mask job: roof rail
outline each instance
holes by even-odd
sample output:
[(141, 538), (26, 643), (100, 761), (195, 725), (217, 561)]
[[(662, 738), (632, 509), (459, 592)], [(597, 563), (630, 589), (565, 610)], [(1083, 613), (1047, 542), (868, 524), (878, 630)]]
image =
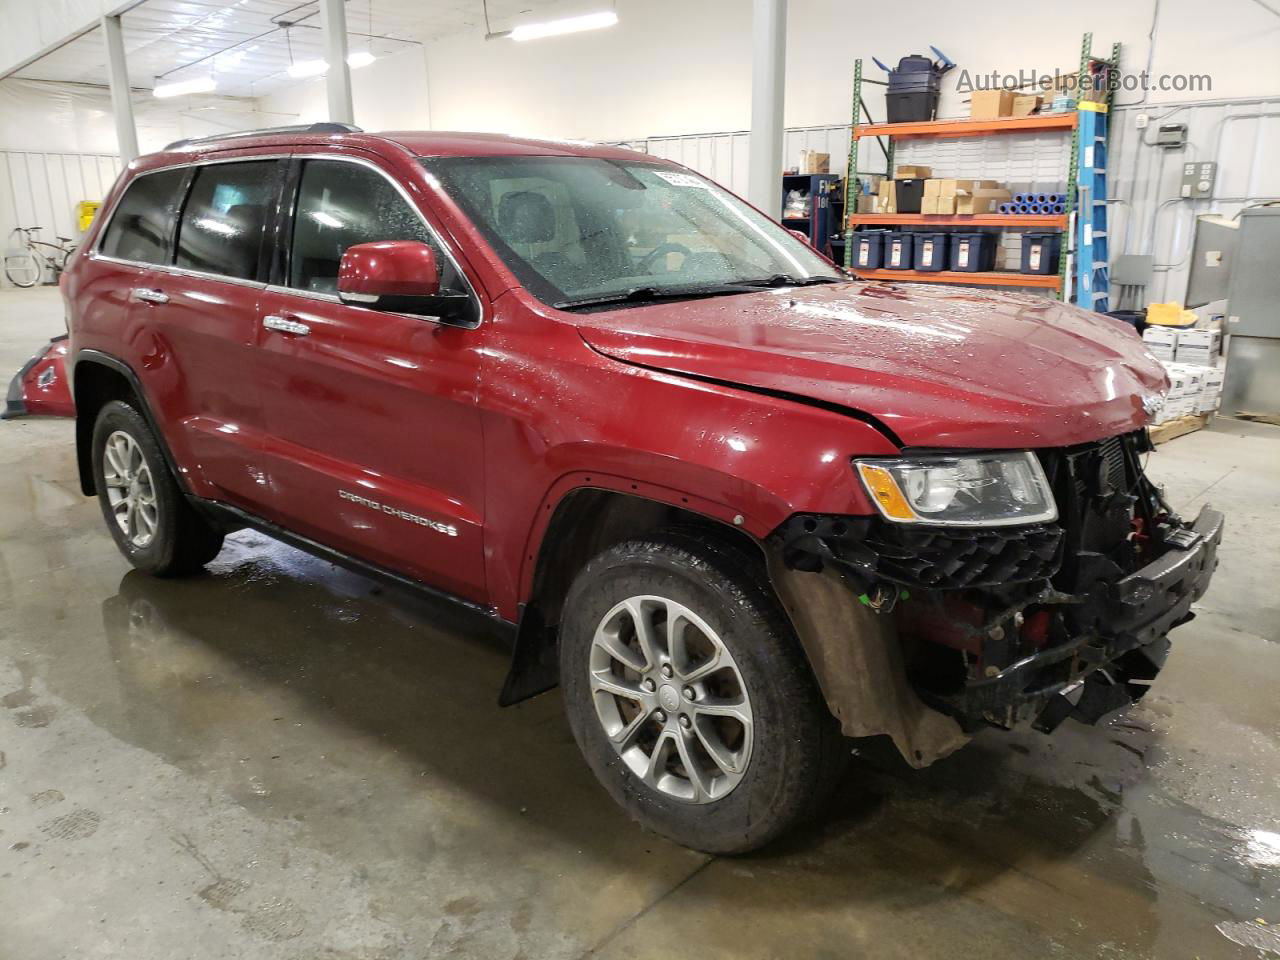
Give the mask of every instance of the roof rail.
[(362, 129), (352, 124), (337, 122), (315, 122), (317, 123), (282, 126), (234, 132), (197, 138), (184, 138), (170, 143), (163, 147), (164, 151), (232, 139), (257, 137), (266, 135), (292, 133), (361, 133)]

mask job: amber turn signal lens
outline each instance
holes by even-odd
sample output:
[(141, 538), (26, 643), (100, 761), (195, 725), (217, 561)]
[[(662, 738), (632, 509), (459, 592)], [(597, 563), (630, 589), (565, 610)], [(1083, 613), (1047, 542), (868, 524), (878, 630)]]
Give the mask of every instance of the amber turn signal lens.
[(880, 509), (888, 518), (900, 520), (914, 520), (916, 515), (907, 502), (890, 472), (881, 467), (865, 463), (858, 463), (857, 467), (866, 487), (876, 500)]

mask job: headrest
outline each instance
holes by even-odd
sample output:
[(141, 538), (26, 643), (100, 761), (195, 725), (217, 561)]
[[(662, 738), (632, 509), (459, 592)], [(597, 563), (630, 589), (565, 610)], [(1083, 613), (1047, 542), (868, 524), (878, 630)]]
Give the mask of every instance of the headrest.
[(530, 191), (519, 191), (503, 195), (499, 203), (498, 220), (503, 237), (509, 243), (544, 243), (553, 239), (556, 228), (555, 213), (548, 199), (542, 194)]

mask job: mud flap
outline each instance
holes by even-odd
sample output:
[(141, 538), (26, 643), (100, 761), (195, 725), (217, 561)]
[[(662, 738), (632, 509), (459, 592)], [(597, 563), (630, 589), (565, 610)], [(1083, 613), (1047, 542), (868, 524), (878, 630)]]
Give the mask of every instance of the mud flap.
[(827, 703), (846, 737), (889, 735), (909, 765), (921, 769), (962, 746), (970, 740), (954, 719), (924, 705), (909, 684), (892, 616), (877, 614), (861, 603), (836, 571), (828, 568), (819, 574), (788, 569), (777, 549), (767, 550), (770, 576), (806, 652)]
[(9, 419), (25, 416), (51, 416), (72, 417), (76, 413), (67, 376), (66, 363), (68, 340), (65, 335), (52, 340), (24, 365), (13, 378), (8, 389), (5, 408), (0, 418)]

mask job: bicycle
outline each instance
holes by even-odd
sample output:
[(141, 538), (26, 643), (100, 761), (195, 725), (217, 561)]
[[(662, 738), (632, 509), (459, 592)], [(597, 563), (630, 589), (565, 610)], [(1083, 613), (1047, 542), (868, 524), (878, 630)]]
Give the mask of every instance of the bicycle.
[(51, 273), (55, 284), (77, 246), (73, 238), (56, 236), (57, 244), (35, 238), (43, 228), (37, 227), (15, 227), (10, 235), (10, 249), (4, 254), (4, 272), (9, 281), (18, 287), (25, 288), (33, 287), (42, 281), (47, 272)]

